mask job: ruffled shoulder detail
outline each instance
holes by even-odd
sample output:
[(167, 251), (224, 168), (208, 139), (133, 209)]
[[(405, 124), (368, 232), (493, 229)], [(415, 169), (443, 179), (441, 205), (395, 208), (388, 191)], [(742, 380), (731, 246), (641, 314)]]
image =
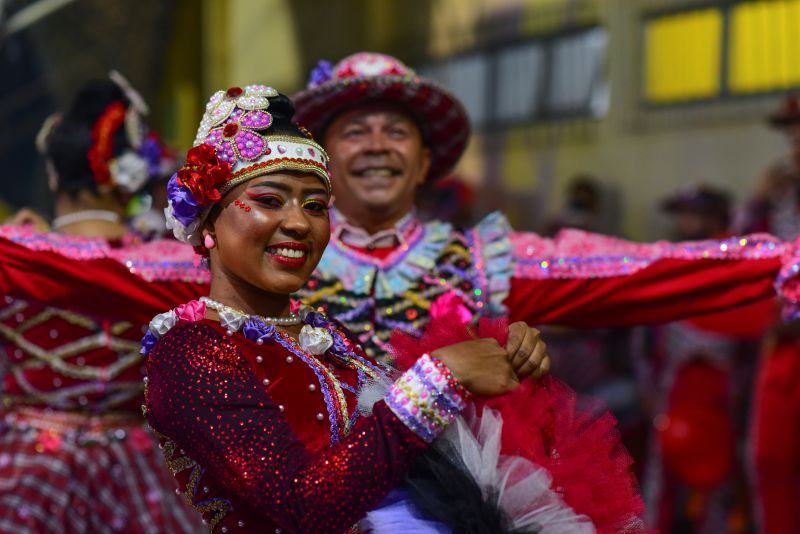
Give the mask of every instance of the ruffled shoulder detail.
[(315, 271), (316, 275), (325, 280), (340, 280), (344, 287), (358, 294), (368, 294), (374, 283), (377, 298), (392, 297), (413, 287), (421, 276), (432, 271), (438, 258), (446, 246), (452, 241), (453, 225), (439, 221), (433, 221), (417, 227), (406, 243), (384, 260), (378, 260), (359, 253), (333, 240), (331, 241)]
[(53, 252), (72, 260), (81, 260), (112, 259), (122, 264), (131, 272), (148, 281), (180, 281), (196, 283), (209, 283), (210, 274), (207, 268), (200, 264), (199, 258), (190, 247), (173, 240), (157, 240), (142, 244), (124, 246), (117, 248), (110, 246), (106, 240), (99, 238), (66, 235), (49, 232), (42, 232), (28, 226), (1, 225), (0, 230), (0, 239), (5, 239), (33, 251)]
[(514, 276), (527, 279), (586, 279), (630, 275), (662, 259), (680, 259), (691, 260), (708, 259), (731, 260), (777, 258), (784, 253), (786, 245), (777, 238), (768, 234), (754, 234), (723, 239), (674, 243), (663, 241), (651, 243), (637, 243), (613, 237), (571, 229), (560, 231), (554, 239), (545, 238), (533, 233), (515, 233), (511, 236), (515, 266)]
[(512, 229), (506, 217), (499, 212), (492, 212), (467, 233), (468, 242), (475, 261), (475, 266), (478, 276), (478, 287), (488, 295), (486, 301), (489, 305), (490, 315), (501, 315), (507, 312), (503, 303), (508, 294), (511, 278), (514, 272), (513, 251), (511, 237)]
[(408, 248), (402, 259), (389, 267), (382, 276), (378, 278), (376, 286), (376, 297), (381, 298), (388, 298), (401, 293), (415, 286), (420, 278), (434, 270), (437, 262), (444, 249), (452, 241), (453, 228), (451, 224), (440, 221), (432, 221), (425, 224), (423, 234), (419, 240)]

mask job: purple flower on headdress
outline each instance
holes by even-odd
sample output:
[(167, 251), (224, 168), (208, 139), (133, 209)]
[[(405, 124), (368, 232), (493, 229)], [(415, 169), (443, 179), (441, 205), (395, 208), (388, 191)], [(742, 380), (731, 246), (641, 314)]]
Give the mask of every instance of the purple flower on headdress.
[(260, 319), (251, 317), (245, 323), (242, 330), (245, 337), (253, 341), (260, 342), (269, 341), (274, 338), (276, 331), (275, 326)]
[(202, 209), (201, 205), (197, 202), (190, 190), (179, 184), (177, 172), (170, 179), (167, 185), (167, 192), (173, 215), (182, 225), (187, 226), (194, 222)]
[(143, 338), (141, 342), (140, 354), (146, 355), (150, 352), (157, 342), (158, 338), (149, 330), (148, 330)]
[(142, 143), (139, 149), (139, 155), (142, 156), (148, 165), (148, 173), (151, 178), (156, 177), (160, 174), (160, 167), (162, 151), (158, 141), (153, 137), (147, 137)]
[(326, 60), (320, 60), (315, 68), (311, 72), (308, 87), (315, 87), (333, 78), (333, 66), (331, 62)]

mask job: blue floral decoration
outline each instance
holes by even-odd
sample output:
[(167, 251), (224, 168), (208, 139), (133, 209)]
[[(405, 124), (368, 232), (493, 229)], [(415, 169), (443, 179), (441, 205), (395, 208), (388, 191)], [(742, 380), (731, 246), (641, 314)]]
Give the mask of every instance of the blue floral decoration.
[(243, 333), (246, 338), (258, 342), (271, 341), (276, 334), (276, 328), (274, 325), (267, 323), (261, 319), (256, 317), (250, 317), (245, 323), (243, 327)]
[(148, 330), (143, 338), (141, 342), (140, 354), (146, 355), (150, 352), (157, 342), (158, 338), (149, 330)]
[(332, 79), (333, 75), (333, 66), (331, 62), (326, 60), (320, 60), (315, 68), (311, 72), (308, 87), (315, 87)]
[(202, 210), (201, 206), (195, 199), (191, 191), (187, 188), (180, 185), (177, 180), (177, 172), (170, 179), (167, 185), (167, 190), (168, 198), (171, 202), (173, 216), (182, 224), (187, 227), (194, 222)]

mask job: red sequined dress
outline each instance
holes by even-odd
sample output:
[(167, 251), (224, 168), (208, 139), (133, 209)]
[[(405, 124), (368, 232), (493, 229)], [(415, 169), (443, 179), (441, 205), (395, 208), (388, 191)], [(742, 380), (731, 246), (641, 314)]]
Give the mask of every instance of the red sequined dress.
[[(415, 456), (426, 447), (425, 432), (414, 433), (407, 422), (384, 402), (378, 402), (371, 415), (362, 417), (357, 407), (357, 392), (369, 381), (380, 380), (384, 372), (350, 344), (348, 357), (334, 357), (329, 351), (319, 357), (309, 354), (288, 336), (279, 333), (261, 345), (237, 332), (230, 336), (218, 322), (204, 319), (179, 323), (163, 335), (148, 355), (147, 420), (162, 436), (166, 460), (196, 509), (202, 513), (212, 532), (344, 532), (373, 508), (400, 482)], [(342, 333), (333, 333), (340, 339), (346, 339)]]
[(155, 310), (172, 305), (206, 289), (207, 273), (195, 267), (191, 249), (175, 242), (110, 244), (102, 239), (71, 237), (35, 231), (27, 227), (0, 226), (0, 380), (0, 532), (197, 532), (202, 526), (194, 513), (175, 493), (175, 486), (151, 433), (146, 430), (141, 414), (143, 363), (138, 352), (143, 329)]

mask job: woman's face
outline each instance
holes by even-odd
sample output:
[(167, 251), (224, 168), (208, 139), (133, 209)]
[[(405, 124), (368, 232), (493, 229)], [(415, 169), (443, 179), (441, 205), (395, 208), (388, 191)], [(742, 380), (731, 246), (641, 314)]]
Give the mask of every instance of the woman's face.
[(254, 289), (276, 294), (290, 294), (301, 288), (316, 267), (329, 240), (330, 230), (328, 213), (329, 195), (324, 185), (314, 174), (283, 172), (258, 176), (234, 188), (222, 200), (209, 228), (218, 245), (210, 251), (212, 277), (225, 276), (233, 284), (242, 288), (250, 286)]

